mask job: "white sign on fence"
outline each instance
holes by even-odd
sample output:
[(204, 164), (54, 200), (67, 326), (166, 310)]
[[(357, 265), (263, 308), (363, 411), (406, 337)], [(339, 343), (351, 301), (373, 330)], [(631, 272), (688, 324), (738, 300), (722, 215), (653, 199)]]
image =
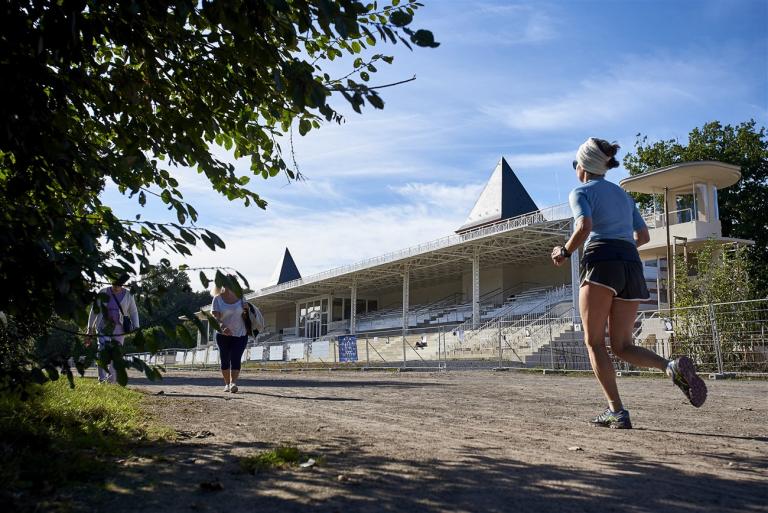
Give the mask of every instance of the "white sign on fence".
[(177, 351), (175, 354), (175, 363), (183, 363), (184, 361), (186, 352), (184, 351)]
[(328, 340), (324, 341), (316, 341), (312, 342), (311, 347), (311, 356), (316, 358), (325, 359), (329, 358), (330, 352), (330, 344)]
[(253, 361), (259, 361), (263, 359), (265, 347), (261, 346), (257, 346), (249, 348), (248, 353), (248, 360)]
[(294, 343), (292, 344), (288, 344), (287, 357), (288, 360), (298, 360), (304, 358), (304, 343)]
[(194, 360), (194, 363), (199, 364), (204, 364), (207, 350), (205, 349), (200, 349), (196, 351), (196, 352)]
[(186, 365), (190, 365), (194, 363), (195, 350), (191, 350), (187, 351), (184, 358), (184, 362)]
[(279, 361), (283, 360), (283, 345), (273, 345), (275, 346), (270, 346), (269, 351), (269, 361)]
[(206, 364), (214, 364), (218, 363), (219, 353), (220, 352), (216, 349), (210, 349), (208, 353), (207, 360)]

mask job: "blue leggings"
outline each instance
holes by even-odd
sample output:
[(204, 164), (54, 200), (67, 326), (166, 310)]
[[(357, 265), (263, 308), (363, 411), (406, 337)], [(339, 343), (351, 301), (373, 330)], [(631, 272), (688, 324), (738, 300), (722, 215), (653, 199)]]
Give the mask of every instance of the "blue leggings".
[(241, 370), (241, 360), (247, 344), (248, 337), (244, 336), (240, 337), (228, 336), (217, 333), (216, 340), (219, 350), (221, 366), (222, 371), (227, 369), (237, 370)]

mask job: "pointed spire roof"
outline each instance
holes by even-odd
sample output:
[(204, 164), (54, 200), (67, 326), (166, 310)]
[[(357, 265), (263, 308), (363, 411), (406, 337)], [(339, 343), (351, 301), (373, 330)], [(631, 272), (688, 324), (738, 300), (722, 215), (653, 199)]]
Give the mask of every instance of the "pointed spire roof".
[(288, 248), (286, 248), (283, 257), (278, 263), (269, 281), (266, 286), (272, 286), (281, 284), (290, 281), (301, 278), (300, 273), (296, 265)]
[(538, 210), (538, 208), (505, 159), (501, 157), (485, 187), (477, 200), (466, 221), (456, 232), (460, 233), (487, 224), (514, 217)]

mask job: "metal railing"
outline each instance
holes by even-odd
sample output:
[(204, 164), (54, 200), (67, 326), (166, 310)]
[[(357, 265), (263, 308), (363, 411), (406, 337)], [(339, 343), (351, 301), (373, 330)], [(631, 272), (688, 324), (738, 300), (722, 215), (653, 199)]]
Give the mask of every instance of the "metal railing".
[[(572, 305), (565, 300), (565, 291), (548, 303), (543, 311), (501, 317), (473, 332), (464, 332), (465, 324), (357, 334), (356, 338), (342, 341), (343, 337), (324, 337), (316, 340), (298, 339), (277, 343), (251, 342), (243, 357), (246, 368), (277, 369), (358, 368), (439, 369), (498, 368), (518, 367), (586, 371), (591, 370), (588, 354), (578, 319), (572, 316)], [(634, 344), (652, 351), (667, 359), (685, 355), (692, 358), (700, 372), (716, 375), (768, 376), (768, 299), (712, 304), (666, 310), (643, 311), (638, 314), (633, 332)], [(152, 364), (183, 368), (202, 368), (218, 366), (218, 351), (214, 346), (186, 349), (167, 349), (154, 354), (147, 353), (128, 355)], [(617, 371), (648, 371), (640, 369), (614, 358)]]
[(352, 264), (341, 266), (313, 275), (263, 289), (247, 296), (249, 300), (265, 295), (343, 275), (352, 272), (393, 262), (399, 260), (489, 236), (545, 222), (567, 219), (572, 216), (569, 205), (564, 203), (502, 221), (462, 233), (448, 236), (414, 246), (371, 258)]
[[(644, 220), (649, 228), (661, 228), (666, 226), (666, 216), (664, 212), (652, 211), (641, 214)], [(669, 212), (670, 220), (670, 225), (680, 224), (690, 222), (694, 220), (692, 208), (685, 208), (672, 211)]]
[(745, 374), (768, 375), (768, 299), (721, 303), (646, 312), (641, 312), (636, 321), (635, 344), (646, 347), (667, 358), (685, 355), (692, 357), (701, 371), (716, 374)]
[(571, 289), (570, 285), (564, 285), (546, 289), (536, 289), (524, 292), (530, 292), (530, 297), (534, 297), (538, 294), (544, 293), (544, 297), (539, 301), (532, 305), (528, 305), (522, 310), (519, 308), (524, 305), (517, 301), (523, 301), (526, 296), (521, 292), (521, 298), (511, 303), (502, 310), (495, 313), (491, 319), (482, 324), (477, 328), (473, 330), (473, 319), (469, 319), (463, 322), (458, 328), (466, 333), (478, 333), (489, 328), (494, 328), (497, 323), (503, 322), (508, 315), (523, 316), (542, 308), (545, 310), (555, 301), (560, 301), (569, 296)]

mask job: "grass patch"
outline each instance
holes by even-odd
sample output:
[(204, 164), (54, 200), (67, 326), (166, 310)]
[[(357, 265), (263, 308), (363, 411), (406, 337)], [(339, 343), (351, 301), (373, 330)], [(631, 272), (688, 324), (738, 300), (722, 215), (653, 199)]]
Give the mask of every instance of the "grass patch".
[(240, 466), (243, 471), (252, 474), (256, 474), (275, 469), (283, 469), (292, 467), (296, 467), (300, 464), (307, 461), (311, 458), (315, 460), (315, 465), (322, 465), (325, 461), (323, 457), (317, 457), (302, 452), (297, 448), (289, 446), (282, 446), (271, 450), (263, 451), (253, 455), (244, 456), (240, 458)]
[(75, 389), (70, 389), (65, 379), (35, 387), (29, 399), (22, 401), (16, 395), (0, 394), (0, 453), (3, 463), (0, 467), (0, 496), (0, 502), (12, 497), (36, 496), (50, 492), (69, 482), (86, 480), (95, 476), (102, 478), (110, 465), (108, 458), (124, 453), (138, 441), (169, 439), (173, 432), (151, 422), (141, 408), (142, 394), (116, 385), (100, 385), (95, 379), (77, 379)]

